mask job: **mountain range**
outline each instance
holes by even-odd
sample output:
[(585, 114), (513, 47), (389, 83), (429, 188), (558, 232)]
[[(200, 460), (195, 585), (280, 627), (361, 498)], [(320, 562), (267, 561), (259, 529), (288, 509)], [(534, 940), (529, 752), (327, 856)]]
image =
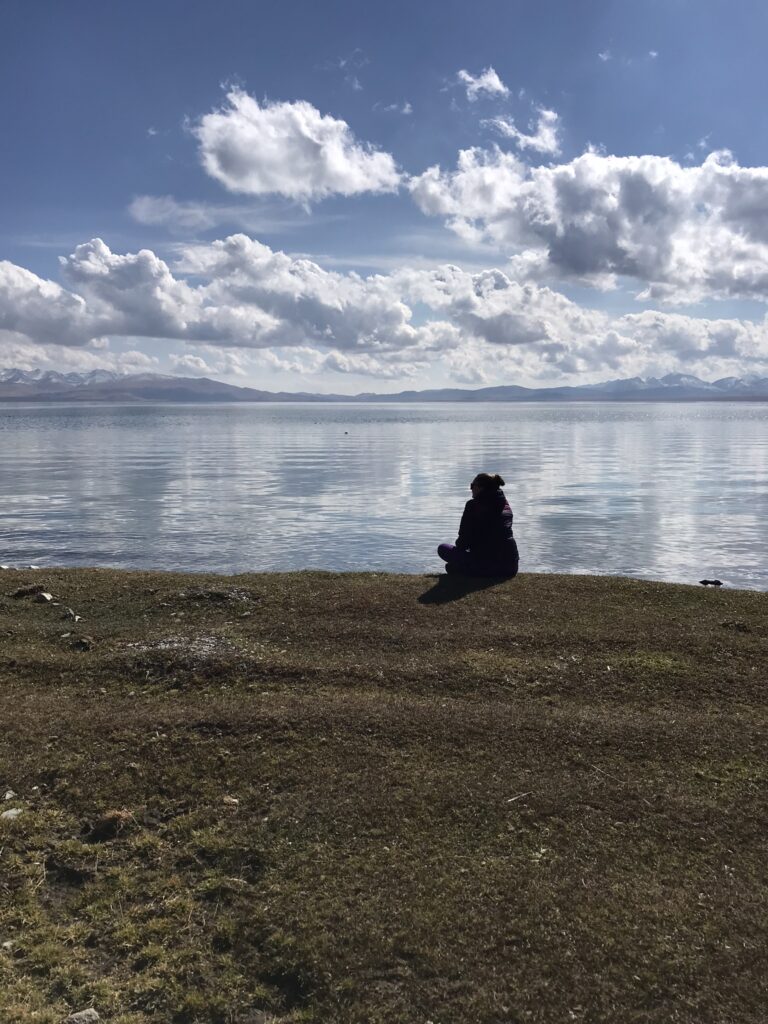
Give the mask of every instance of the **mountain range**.
[(85, 373), (36, 370), (0, 369), (0, 401), (20, 401), (107, 402), (120, 403), (143, 402), (433, 402), (609, 401), (768, 400), (768, 376), (727, 377), (711, 382), (686, 374), (669, 374), (663, 377), (618, 379), (594, 384), (535, 388), (507, 385), (471, 389), (449, 388), (418, 391), (405, 391), (394, 394), (361, 393), (356, 395), (320, 394), (300, 392), (272, 392), (233, 385), (203, 377), (192, 378), (149, 373), (127, 375), (103, 369)]

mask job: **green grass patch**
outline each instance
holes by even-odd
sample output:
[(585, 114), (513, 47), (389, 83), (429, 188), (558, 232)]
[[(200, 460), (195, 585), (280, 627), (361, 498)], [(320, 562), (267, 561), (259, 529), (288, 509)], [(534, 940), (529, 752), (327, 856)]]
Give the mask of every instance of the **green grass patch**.
[[(0, 811), (20, 809), (19, 817), (0, 819), (0, 1021), (53, 1024), (90, 1005), (110, 1024), (420, 1024), (600, 1022), (763, 1024), (768, 993), (763, 961), (768, 938), (766, 889), (766, 677), (768, 626), (767, 596), (611, 578), (520, 575), (513, 581), (474, 585), (438, 577), (311, 573), (222, 577), (87, 570), (0, 573), (0, 798)], [(12, 594), (37, 583), (54, 595), (54, 604)]]

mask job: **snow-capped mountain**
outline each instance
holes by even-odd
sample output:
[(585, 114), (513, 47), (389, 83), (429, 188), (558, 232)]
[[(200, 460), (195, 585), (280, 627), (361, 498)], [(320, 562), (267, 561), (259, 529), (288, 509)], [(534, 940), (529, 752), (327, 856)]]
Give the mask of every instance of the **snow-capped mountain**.
[(515, 385), (488, 387), (474, 390), (450, 388), (384, 394), (368, 393), (353, 396), (298, 393), (275, 393), (244, 387), (239, 387), (206, 378), (189, 378), (150, 373), (122, 374), (106, 370), (96, 370), (84, 373), (35, 370), (0, 369), (0, 401), (213, 402), (316, 401), (438, 402), (604, 401), (637, 401), (768, 400), (768, 376), (727, 377), (710, 383), (688, 374), (675, 373), (660, 377), (619, 379), (588, 385), (566, 385), (534, 389)]

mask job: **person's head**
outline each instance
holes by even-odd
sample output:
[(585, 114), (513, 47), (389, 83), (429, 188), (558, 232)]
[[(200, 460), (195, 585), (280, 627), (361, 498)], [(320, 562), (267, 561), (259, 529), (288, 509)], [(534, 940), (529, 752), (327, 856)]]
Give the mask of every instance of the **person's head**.
[(473, 496), (476, 497), (482, 493), (490, 491), (495, 491), (504, 486), (504, 480), (498, 473), (492, 474), (483, 472), (478, 474), (472, 481), (470, 486)]

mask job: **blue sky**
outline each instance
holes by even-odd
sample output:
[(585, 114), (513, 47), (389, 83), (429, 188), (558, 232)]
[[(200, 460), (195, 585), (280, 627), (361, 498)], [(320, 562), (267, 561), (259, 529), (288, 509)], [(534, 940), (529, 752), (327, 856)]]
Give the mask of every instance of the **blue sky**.
[(301, 2), (34, 2), (0, 3), (0, 68), (3, 96), (0, 216), (0, 365), (204, 374), (263, 388), (344, 392), (452, 385), (575, 382), (680, 371), (708, 377), (768, 372), (768, 169), (766, 122), (768, 8), (763, 3), (678, 0), (360, 4)]

